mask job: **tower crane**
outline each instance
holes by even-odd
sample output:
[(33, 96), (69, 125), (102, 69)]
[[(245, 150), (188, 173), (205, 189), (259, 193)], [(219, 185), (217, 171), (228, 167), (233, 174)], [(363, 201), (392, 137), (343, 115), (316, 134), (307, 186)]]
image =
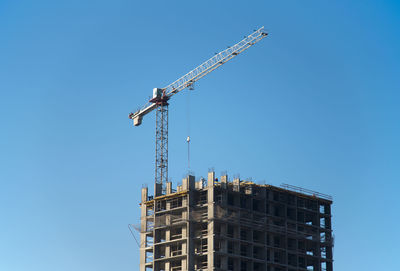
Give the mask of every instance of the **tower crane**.
[(133, 120), (134, 127), (141, 125), (143, 117), (156, 109), (156, 138), (155, 175), (155, 187), (154, 196), (160, 196), (163, 192), (163, 187), (166, 183), (168, 179), (168, 102), (172, 96), (187, 88), (191, 88), (195, 82), (199, 80), (208, 74), (266, 37), (269, 34), (263, 31), (263, 26), (236, 44), (224, 50), (217, 54), (164, 88), (154, 88), (152, 98), (142, 108), (135, 112), (129, 114), (129, 118)]

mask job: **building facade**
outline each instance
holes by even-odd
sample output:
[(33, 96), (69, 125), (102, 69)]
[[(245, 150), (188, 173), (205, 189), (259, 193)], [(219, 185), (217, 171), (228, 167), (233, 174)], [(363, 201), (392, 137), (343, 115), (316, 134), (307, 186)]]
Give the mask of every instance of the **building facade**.
[(332, 256), (333, 242), (331, 220), (331, 212), (332, 198), (327, 195), (288, 185), (277, 186), (261, 185), (236, 179), (230, 182), (226, 175), (216, 179), (214, 172), (209, 172), (207, 180), (195, 181), (195, 176), (189, 176), (173, 191), (171, 183), (167, 183), (165, 193), (161, 193), (161, 187), (155, 187), (156, 195), (149, 197), (147, 188), (142, 188), (141, 220), (140, 271), (197, 271), (201, 270), (240, 271), (332, 271), (333, 254)]

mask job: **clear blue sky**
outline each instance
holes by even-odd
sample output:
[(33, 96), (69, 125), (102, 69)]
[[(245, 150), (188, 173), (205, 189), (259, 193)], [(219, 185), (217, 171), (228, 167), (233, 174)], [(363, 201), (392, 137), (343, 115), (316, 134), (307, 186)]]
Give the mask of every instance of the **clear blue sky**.
[(141, 127), (133, 127), (127, 114), (144, 104), (154, 87), (163, 87), (227, 46), (233, 44), (262, 24), (270, 33), (269, 37), (200, 81), (193, 93), (181, 93), (172, 99), (170, 109), (170, 177), (173, 182), (179, 182), (186, 173), (186, 137), (189, 131), (192, 138), (192, 169), (197, 176), (206, 176), (208, 168), (214, 167), (218, 175), (226, 169), (231, 177), (239, 172), (242, 177), (277, 185), (283, 182), (333, 195), (333, 227), (336, 238), (334, 270), (399, 270), (395, 261), (399, 253), (400, 134), (400, 4), (396, 1), (320, 1), (123, 1), (2, 1), (0, 6), (0, 271), (69, 271), (138, 270), (139, 250), (126, 225), (139, 223), (139, 197), (142, 184), (153, 184), (154, 162), (154, 115), (146, 117)]

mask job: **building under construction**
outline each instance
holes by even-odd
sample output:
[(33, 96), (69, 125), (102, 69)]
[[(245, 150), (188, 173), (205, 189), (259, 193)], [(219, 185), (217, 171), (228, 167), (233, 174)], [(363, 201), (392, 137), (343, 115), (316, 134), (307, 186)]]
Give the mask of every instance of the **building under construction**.
[(288, 185), (277, 186), (261, 185), (236, 179), (231, 182), (226, 175), (216, 179), (214, 172), (209, 172), (207, 180), (195, 181), (195, 176), (188, 176), (174, 190), (170, 182), (166, 184), (165, 191), (162, 191), (162, 185), (156, 184), (154, 196), (149, 196), (147, 187), (142, 189), (141, 220), (140, 271), (195, 271), (199, 270), (262, 271), (332, 271), (332, 253), (333, 243), (331, 223), (331, 210), (332, 198), (327, 195)]

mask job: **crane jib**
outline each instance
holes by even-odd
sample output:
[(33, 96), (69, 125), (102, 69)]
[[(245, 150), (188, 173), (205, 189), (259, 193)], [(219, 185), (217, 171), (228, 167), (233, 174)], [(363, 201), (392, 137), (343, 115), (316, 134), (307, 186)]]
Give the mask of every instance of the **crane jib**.
[[(186, 88), (194, 84), (198, 80), (239, 54), (253, 45), (268, 35), (269, 34), (263, 31), (264, 27), (262, 27), (251, 34), (247, 36), (241, 41), (234, 45), (222, 51), (214, 56), (166, 87), (161, 89), (165, 91), (165, 95), (169, 97), (169, 98)], [(142, 120), (143, 116), (149, 113), (156, 108), (147, 104), (141, 109), (136, 112), (129, 115), (129, 119), (130, 118), (137, 121), (135, 126), (140, 125)]]

